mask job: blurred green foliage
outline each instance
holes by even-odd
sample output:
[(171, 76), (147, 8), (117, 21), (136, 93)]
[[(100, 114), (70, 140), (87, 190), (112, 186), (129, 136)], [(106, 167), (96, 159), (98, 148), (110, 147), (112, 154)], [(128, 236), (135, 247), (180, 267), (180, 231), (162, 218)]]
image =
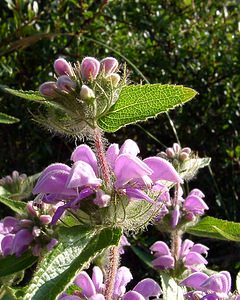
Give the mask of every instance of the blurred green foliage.
[[(210, 208), (209, 215), (239, 222), (240, 168), (240, 139), (239, 134), (240, 98), (240, 18), (239, 1), (229, 0), (218, 1), (184, 0), (134, 0), (130, 1), (118, 0), (111, 1), (103, 0), (56, 0), (52, 1), (40, 0), (1, 0), (0, 21), (0, 83), (16, 89), (36, 90), (41, 83), (51, 79), (53, 75), (53, 61), (60, 56), (64, 57), (73, 62), (87, 56), (94, 56), (100, 59), (106, 56), (114, 56), (123, 63), (126, 57), (129, 61), (128, 66), (131, 71), (131, 81), (135, 83), (144, 82), (143, 74), (150, 83), (181, 84), (197, 90), (199, 94), (196, 99), (169, 113), (174, 123), (182, 146), (188, 146), (197, 151), (200, 157), (207, 156), (212, 157), (211, 169), (202, 169), (196, 181), (190, 182), (191, 187), (197, 187), (203, 190), (206, 195), (206, 201)], [(1, 149), (0, 177), (9, 174), (15, 169), (30, 175), (40, 171), (51, 162), (67, 162), (76, 142), (49, 134), (31, 120), (31, 113), (36, 112), (37, 106), (1, 92), (0, 97), (0, 111), (19, 118), (22, 122), (11, 125), (1, 125), (0, 130)], [(162, 115), (143, 124), (125, 127), (114, 134), (108, 135), (109, 141), (122, 143), (126, 138), (131, 138), (139, 143), (142, 157), (164, 150), (162, 145), (171, 146), (176, 138), (166, 115)], [(225, 257), (225, 264), (232, 263), (232, 253)], [(223, 262), (215, 260), (216, 264)]]

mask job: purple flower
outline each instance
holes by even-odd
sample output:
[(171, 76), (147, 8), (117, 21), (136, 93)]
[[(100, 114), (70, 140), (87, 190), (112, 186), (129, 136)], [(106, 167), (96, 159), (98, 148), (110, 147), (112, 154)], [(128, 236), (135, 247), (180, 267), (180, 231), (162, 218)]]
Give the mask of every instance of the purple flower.
[(115, 72), (118, 67), (118, 62), (115, 58), (111, 57), (107, 57), (100, 61), (100, 70), (104, 72), (105, 75), (108, 75)]
[(192, 213), (194, 215), (203, 215), (205, 210), (208, 210), (209, 208), (202, 198), (204, 198), (204, 194), (199, 190), (197, 189), (195, 189), (191, 191), (185, 200), (183, 204), (183, 206), (184, 210), (188, 213)]
[(66, 75), (64, 75), (60, 76), (57, 80), (56, 85), (57, 83), (57, 88), (62, 91), (64, 91), (68, 93), (73, 91), (74, 89), (75, 91), (76, 86), (76, 82), (73, 81), (70, 77)]
[[(178, 252), (178, 261), (181, 260), (184, 266), (192, 271), (196, 271), (201, 265), (208, 263), (206, 259), (201, 254), (206, 254), (209, 249), (205, 246), (201, 244), (194, 244), (191, 240), (185, 239), (181, 244), (180, 248)], [(154, 252), (154, 256), (156, 257), (152, 262), (153, 266), (160, 269), (173, 269), (175, 266), (175, 260), (167, 244), (161, 241), (156, 241), (149, 249)]]
[[(141, 281), (133, 288), (133, 290), (126, 293), (126, 286), (132, 279), (132, 275), (129, 269), (123, 266), (118, 269), (115, 279), (114, 287), (113, 291), (112, 300), (116, 300), (123, 299), (127, 300), (140, 299), (147, 300), (151, 297), (157, 297), (162, 294), (160, 286), (153, 280), (148, 278)], [(57, 300), (79, 300), (83, 298), (87, 300), (105, 300), (104, 293), (105, 285), (103, 282), (103, 274), (100, 268), (95, 266), (92, 273), (92, 278), (84, 271), (80, 272), (76, 278), (74, 283), (81, 288), (81, 292), (77, 291), (76, 294), (79, 296), (71, 296), (64, 293)], [(77, 298), (70, 298), (72, 297), (79, 297)]]
[(40, 94), (45, 97), (55, 97), (56, 95), (56, 91), (57, 87), (56, 82), (52, 81), (47, 81), (49, 82), (46, 82), (40, 85), (39, 90)]
[(194, 300), (197, 299), (194, 294), (201, 295), (201, 300), (208, 299), (208, 300), (215, 299), (238, 299), (238, 296), (230, 297), (232, 296), (231, 291), (231, 277), (229, 272), (225, 271), (220, 272), (209, 276), (201, 272), (196, 272), (192, 274), (182, 281), (180, 284), (198, 291), (192, 291), (187, 293), (186, 296), (190, 299)]

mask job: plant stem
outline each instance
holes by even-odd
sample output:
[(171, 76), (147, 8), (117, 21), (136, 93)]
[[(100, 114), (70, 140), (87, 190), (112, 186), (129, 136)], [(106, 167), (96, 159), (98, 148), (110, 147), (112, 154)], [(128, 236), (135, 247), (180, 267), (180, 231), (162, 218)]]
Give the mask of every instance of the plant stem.
[(105, 290), (104, 295), (106, 300), (112, 300), (113, 293), (116, 275), (118, 269), (119, 261), (119, 250), (118, 246), (113, 246), (109, 249), (109, 253), (108, 255), (109, 259), (107, 268), (106, 273)]
[(97, 155), (99, 161), (102, 178), (104, 179), (106, 186), (109, 189), (111, 186), (111, 180), (109, 166), (107, 160), (106, 161), (105, 150), (103, 144), (101, 131), (97, 128), (95, 130), (95, 144)]

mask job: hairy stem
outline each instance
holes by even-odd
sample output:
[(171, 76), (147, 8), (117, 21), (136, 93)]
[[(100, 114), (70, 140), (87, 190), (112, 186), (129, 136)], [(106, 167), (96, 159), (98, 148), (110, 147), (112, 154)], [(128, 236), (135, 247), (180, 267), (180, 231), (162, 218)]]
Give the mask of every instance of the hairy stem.
[(106, 276), (105, 291), (104, 295), (106, 300), (112, 300), (113, 293), (116, 275), (118, 269), (119, 261), (119, 250), (118, 246), (114, 246), (109, 249), (109, 253), (108, 258), (109, 259), (107, 268), (106, 269)]
[(105, 154), (105, 150), (103, 144), (101, 131), (97, 128), (95, 130), (95, 145), (100, 166), (101, 174), (105, 182), (107, 188), (110, 188), (111, 184), (110, 172), (108, 163), (107, 162)]

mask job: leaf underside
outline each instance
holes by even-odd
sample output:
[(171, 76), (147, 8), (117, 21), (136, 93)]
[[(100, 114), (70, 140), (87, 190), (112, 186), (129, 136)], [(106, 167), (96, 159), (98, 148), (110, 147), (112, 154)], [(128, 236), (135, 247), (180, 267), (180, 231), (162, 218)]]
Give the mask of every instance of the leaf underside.
[(24, 202), (18, 201), (11, 199), (8, 198), (3, 196), (0, 196), (0, 203), (2, 203), (9, 207), (11, 209), (15, 212), (19, 214), (22, 214), (26, 212), (26, 203)]
[(19, 119), (8, 115), (0, 112), (0, 123), (3, 124), (12, 124), (20, 121)]
[(197, 93), (195, 90), (181, 86), (173, 85), (149, 84), (144, 85), (131, 85), (123, 88), (117, 101), (104, 116), (100, 117), (98, 121), (98, 124), (101, 129), (107, 132), (114, 132), (126, 125), (140, 121), (144, 121), (149, 118), (155, 117), (160, 113), (167, 112), (167, 111), (192, 99)]

